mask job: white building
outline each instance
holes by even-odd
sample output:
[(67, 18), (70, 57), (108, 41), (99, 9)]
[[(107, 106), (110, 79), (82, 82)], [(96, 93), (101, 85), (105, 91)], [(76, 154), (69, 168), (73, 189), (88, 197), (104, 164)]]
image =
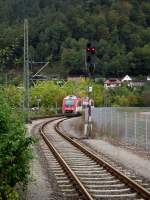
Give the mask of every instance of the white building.
[(147, 76), (147, 81), (150, 81), (150, 76)]
[(122, 82), (131, 82), (132, 81), (131, 76), (130, 78), (127, 74), (121, 81)]

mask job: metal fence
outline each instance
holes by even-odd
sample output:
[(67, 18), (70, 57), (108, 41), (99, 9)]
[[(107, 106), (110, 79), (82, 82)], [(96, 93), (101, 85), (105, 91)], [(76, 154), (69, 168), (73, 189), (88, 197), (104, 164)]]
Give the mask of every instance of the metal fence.
[[(145, 110), (144, 109), (140, 108), (110, 108), (106, 107), (108, 108), (94, 108), (92, 109), (92, 113), (93, 129), (95, 129), (97, 133), (96, 137), (99, 137), (103, 135), (116, 139), (128, 144), (137, 146), (138, 147), (143, 148), (146, 150), (150, 150), (150, 114), (150, 108), (145, 109), (149, 112), (145, 112)], [(87, 111), (85, 115), (86, 117), (87, 115)]]

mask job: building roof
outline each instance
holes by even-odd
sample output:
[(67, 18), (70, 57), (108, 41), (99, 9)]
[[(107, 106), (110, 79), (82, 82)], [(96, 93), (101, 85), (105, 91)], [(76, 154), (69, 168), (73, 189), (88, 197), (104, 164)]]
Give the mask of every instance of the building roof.
[(107, 80), (103, 83), (106, 84), (120, 84), (122, 82), (120, 80), (115, 78), (112, 78)]
[(122, 82), (127, 81), (132, 81), (131, 77), (130, 77), (127, 75), (121, 80)]
[(148, 77), (147, 75), (147, 80), (150, 81), (150, 74)]

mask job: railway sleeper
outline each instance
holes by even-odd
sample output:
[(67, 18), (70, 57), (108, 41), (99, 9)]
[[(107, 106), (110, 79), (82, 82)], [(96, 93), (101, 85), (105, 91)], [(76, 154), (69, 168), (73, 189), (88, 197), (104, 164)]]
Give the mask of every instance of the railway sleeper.
[(116, 178), (112, 177), (108, 176), (109, 177), (81, 177), (79, 178), (83, 181), (89, 181), (87, 180), (92, 181), (94, 182), (95, 181), (102, 181), (109, 180), (113, 180)]
[(65, 174), (63, 173), (57, 173), (59, 172), (55, 173), (55, 175), (57, 179), (61, 179), (62, 177), (66, 177), (67, 178)]
[(61, 190), (64, 194), (64, 192), (67, 193), (77, 193), (75, 188), (61, 188)]
[[(67, 155), (62, 152), (60, 152), (62, 156), (62, 155), (68, 159), (70, 160), (76, 160), (76, 161), (80, 161), (81, 162), (82, 161), (83, 162), (83, 161), (88, 162), (89, 161), (91, 161), (89, 158), (82, 155), (77, 155), (76, 153), (75, 155)], [(83, 161), (82, 160), (83, 160)]]
[(60, 184), (66, 184), (64, 183), (69, 184), (70, 182), (70, 180), (66, 179), (67, 180), (57, 180), (57, 183)]
[(56, 180), (68, 180), (68, 178), (64, 176), (60, 177), (60, 176), (57, 177), (56, 175)]
[(87, 170), (89, 171), (90, 169), (92, 171), (99, 170), (99, 168), (95, 166), (80, 166), (74, 167), (76, 166), (72, 166), (70, 167), (76, 171), (77, 169), (77, 171), (82, 170), (80, 171)]
[[(95, 166), (97, 166), (97, 164), (92, 162), (83, 161), (79, 160), (81, 161), (70, 160), (66, 160), (66, 162), (72, 166), (79, 168), (77, 167), (79, 166), (84, 167), (84, 168), (88, 166), (90, 167)], [(101, 167), (100, 167), (99, 169), (105, 169)]]
[(95, 178), (98, 177), (96, 178), (101, 177), (99, 178), (105, 177), (109, 177), (111, 176), (107, 173), (102, 173), (93, 175), (95, 174), (82, 174), (81, 172), (80, 177), (84, 177), (83, 178), (85, 177), (90, 178), (94, 177), (92, 178)]
[(114, 188), (126, 188), (126, 185), (121, 183), (120, 184), (116, 184), (112, 185), (113, 184), (101, 185), (87, 184), (86, 185), (87, 188), (96, 188), (94, 189), (99, 188), (111, 188), (109, 187)]
[[(104, 185), (107, 184), (105, 185), (112, 184), (118, 184), (119, 183), (120, 185), (120, 181), (116, 179), (114, 180), (109, 181), (111, 180), (105, 180), (98, 182), (94, 182), (95, 185)], [(81, 182), (85, 182), (83, 183), (90, 185), (88, 184), (93, 184), (93, 181), (92, 180), (88, 181), (90, 180), (86, 180)]]
[(84, 168), (76, 168), (70, 167), (76, 171), (84, 171), (89, 172), (93, 173), (91, 172), (96, 173), (94, 172), (98, 173), (102, 173), (101, 172), (98, 167), (96, 168), (90, 168), (92, 167), (89, 168), (85, 166)]
[(84, 164), (86, 163), (82, 163), (77, 165), (76, 164), (72, 164), (73, 167), (82, 168), (86, 169), (84, 168), (88, 169), (87, 168), (95, 169), (93, 168), (98, 168), (99, 167), (96, 163), (92, 163), (87, 165)]
[(76, 174), (80, 175), (78, 176), (83, 175), (93, 175), (97, 176), (102, 174), (106, 172), (105, 170), (101, 171), (77, 171), (76, 169)]
[(122, 194), (129, 194), (127, 193), (132, 194), (132, 190), (130, 188), (116, 189), (110, 189), (112, 188), (108, 189), (107, 187), (106, 191), (104, 188), (103, 190), (99, 189), (95, 190), (97, 189), (89, 189), (89, 190), (92, 194), (95, 193), (93, 194), (97, 193), (102, 194), (107, 194), (105, 195), (109, 194), (113, 194), (113, 193), (117, 194), (121, 193)]
[(132, 200), (136, 198), (136, 200), (140, 198), (137, 196), (137, 193), (133, 193), (131, 194), (108, 194), (110, 195), (106, 194), (107, 195), (103, 194), (97, 194), (93, 195), (95, 199), (100, 200), (104, 199), (109, 200), (107, 199), (111, 200), (113, 199), (117, 200), (121, 200), (119, 199), (124, 200)]

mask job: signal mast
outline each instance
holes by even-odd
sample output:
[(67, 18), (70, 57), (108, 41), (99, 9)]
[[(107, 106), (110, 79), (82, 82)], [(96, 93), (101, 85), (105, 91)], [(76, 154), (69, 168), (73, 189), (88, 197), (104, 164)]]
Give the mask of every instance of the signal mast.
[(85, 123), (84, 131), (85, 133), (84, 134), (86, 137), (90, 137), (92, 132), (92, 125), (91, 110), (91, 106), (92, 102), (91, 97), (92, 90), (91, 81), (92, 76), (93, 78), (95, 67), (95, 57), (96, 49), (94, 45), (90, 42), (89, 43), (88, 42), (86, 46), (85, 57), (85, 61), (86, 71), (90, 80), (90, 83), (88, 87), (88, 114), (87, 121)]

